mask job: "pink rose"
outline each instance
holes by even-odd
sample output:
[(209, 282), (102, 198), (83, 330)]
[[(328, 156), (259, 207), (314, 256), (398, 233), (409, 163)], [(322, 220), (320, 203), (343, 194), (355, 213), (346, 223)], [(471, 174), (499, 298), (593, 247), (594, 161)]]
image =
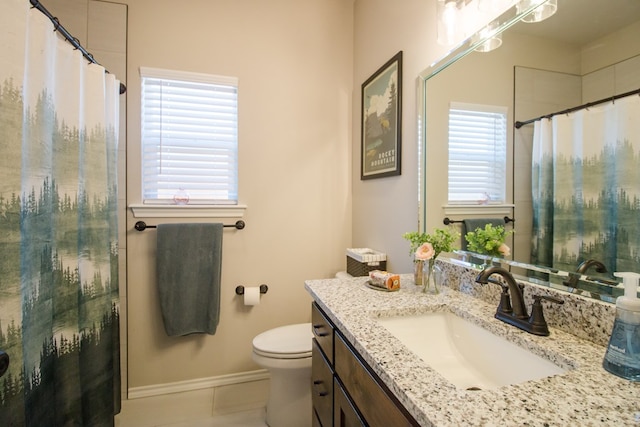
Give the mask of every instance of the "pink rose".
[(415, 254), (415, 258), (419, 260), (428, 260), (432, 258), (435, 254), (435, 251), (431, 243), (424, 243), (417, 249)]
[(510, 250), (509, 246), (504, 243), (503, 244), (502, 243), (498, 249), (498, 251), (504, 257), (509, 257), (510, 255)]

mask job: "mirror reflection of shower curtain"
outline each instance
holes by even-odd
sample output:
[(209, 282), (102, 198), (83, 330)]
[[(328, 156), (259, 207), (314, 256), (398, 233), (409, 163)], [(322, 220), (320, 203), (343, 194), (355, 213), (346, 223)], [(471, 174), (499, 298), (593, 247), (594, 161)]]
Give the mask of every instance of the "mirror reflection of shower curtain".
[(118, 270), (116, 159), (118, 127), (118, 81), (97, 64), (89, 65), (82, 55), (56, 33), (50, 20), (24, 0), (1, 0), (0, 23), (3, 33), (0, 49), (0, 247), (0, 345), (11, 357), (9, 371), (0, 380), (0, 426), (54, 426), (71, 425), (112, 426), (120, 405)]
[(532, 262), (567, 271), (575, 271), (579, 263), (590, 258), (602, 261), (610, 271), (639, 271), (640, 253), (640, 96), (634, 95), (607, 103), (535, 122), (532, 170), (533, 220)]

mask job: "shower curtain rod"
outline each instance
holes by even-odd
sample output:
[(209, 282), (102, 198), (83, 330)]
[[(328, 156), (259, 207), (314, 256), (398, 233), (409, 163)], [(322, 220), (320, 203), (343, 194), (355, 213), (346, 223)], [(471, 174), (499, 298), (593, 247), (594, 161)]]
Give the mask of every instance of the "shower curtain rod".
[[(54, 26), (54, 31), (58, 31), (64, 36), (66, 40), (82, 53), (84, 57), (94, 64), (100, 65), (94, 58), (92, 54), (87, 51), (80, 43), (77, 38), (73, 37), (60, 23), (58, 18), (53, 16), (38, 0), (29, 0), (32, 6), (37, 9), (50, 19)], [(119, 93), (123, 95), (126, 91), (126, 86), (122, 83), (120, 83)], [(106, 68), (105, 72), (110, 72)]]
[(600, 104), (612, 101), (629, 96), (637, 94), (640, 94), (640, 88), (635, 90), (631, 91), (621, 94), (588, 103), (575, 107), (570, 108), (565, 110), (541, 116), (537, 118), (532, 119), (525, 121), (516, 121), (514, 124), (515, 128), (518, 129), (523, 126), (528, 124), (533, 123), (544, 118), (549, 119), (556, 115), (565, 114), (587, 108)]

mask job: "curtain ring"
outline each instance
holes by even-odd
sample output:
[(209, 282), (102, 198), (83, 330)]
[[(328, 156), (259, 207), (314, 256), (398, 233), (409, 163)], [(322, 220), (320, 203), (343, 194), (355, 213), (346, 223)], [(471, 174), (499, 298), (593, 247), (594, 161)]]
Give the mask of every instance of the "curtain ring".
[(79, 41), (76, 37), (72, 37), (72, 39), (68, 40), (72, 45), (74, 48), (74, 50), (79, 50), (80, 46), (80, 42)]
[(61, 25), (58, 18), (56, 17), (52, 17), (51, 20), (54, 24), (54, 32), (56, 32), (59, 28)]

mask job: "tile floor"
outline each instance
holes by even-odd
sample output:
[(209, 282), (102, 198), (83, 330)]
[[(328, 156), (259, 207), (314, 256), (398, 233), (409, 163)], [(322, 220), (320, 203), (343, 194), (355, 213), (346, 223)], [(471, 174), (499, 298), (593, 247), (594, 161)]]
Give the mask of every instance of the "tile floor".
[[(265, 412), (264, 408), (260, 408), (231, 414), (216, 416), (210, 418), (173, 423), (163, 424), (153, 424), (154, 427), (267, 427), (265, 420)], [(140, 420), (140, 414), (134, 414), (129, 411), (124, 411), (116, 417), (116, 427), (138, 427)], [(135, 422), (127, 421), (135, 419)]]
[(241, 412), (234, 414), (212, 417), (213, 418), (174, 424), (169, 424), (162, 427), (268, 427), (264, 420), (265, 414), (263, 409)]
[(255, 380), (175, 392), (161, 393), (149, 396), (140, 396), (130, 399), (122, 399), (121, 411), (115, 418), (115, 427), (267, 427), (265, 422), (266, 414), (266, 406), (269, 390), (269, 378), (259, 378)]

